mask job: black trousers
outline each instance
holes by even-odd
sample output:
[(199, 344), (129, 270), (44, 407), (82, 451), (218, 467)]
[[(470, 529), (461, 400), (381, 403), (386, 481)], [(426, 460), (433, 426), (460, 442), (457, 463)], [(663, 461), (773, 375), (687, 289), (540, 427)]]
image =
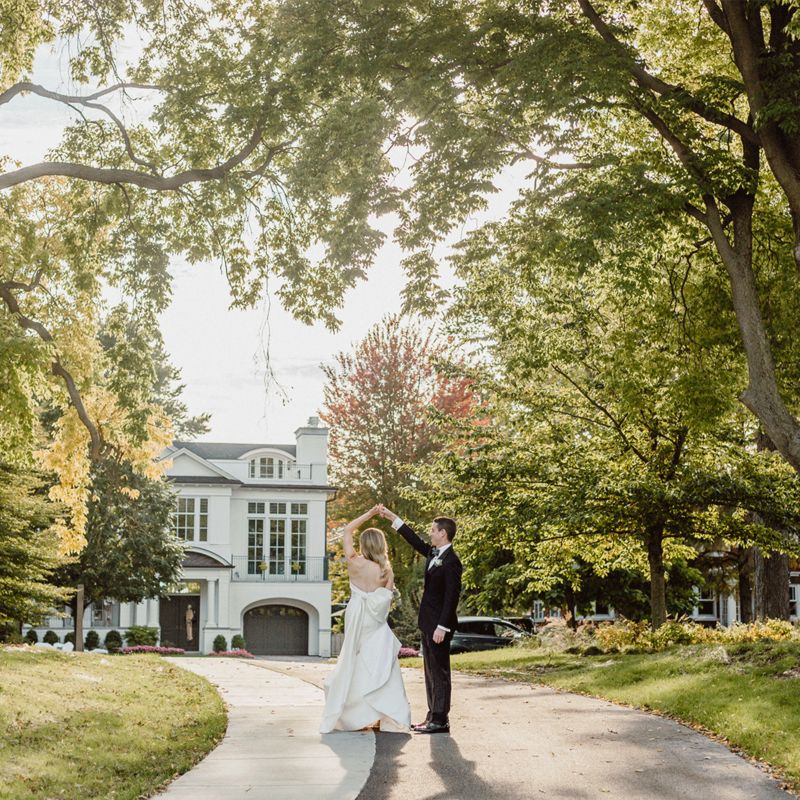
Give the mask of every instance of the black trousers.
[(447, 724), (451, 701), (450, 642), (453, 633), (447, 633), (442, 643), (438, 644), (433, 641), (432, 635), (422, 632), (424, 674), (428, 709), (427, 721)]

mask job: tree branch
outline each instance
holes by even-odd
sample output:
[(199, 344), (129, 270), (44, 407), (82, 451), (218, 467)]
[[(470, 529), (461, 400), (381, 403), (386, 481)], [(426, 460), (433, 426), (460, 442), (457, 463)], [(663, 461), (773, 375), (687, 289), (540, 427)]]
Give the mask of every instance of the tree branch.
[(263, 134), (263, 125), (259, 123), (244, 148), (226, 161), (212, 168), (199, 168), (186, 170), (168, 177), (127, 169), (97, 167), (71, 162), (43, 162), (5, 173), (0, 174), (0, 190), (44, 177), (53, 176), (69, 177), (104, 184), (129, 184), (158, 191), (171, 191), (189, 183), (200, 182), (222, 178), (247, 159), (255, 150), (261, 141)]
[(648, 458), (629, 440), (622, 427), (622, 424), (609, 412), (607, 408), (593, 398), (574, 380), (563, 370), (555, 364), (551, 364), (551, 368), (566, 380), (596, 409), (606, 416), (623, 441), (626, 447), (630, 449), (643, 463), (649, 463)]
[(730, 36), (730, 28), (726, 17), (722, 8), (718, 6), (716, 0), (701, 0), (713, 22), (724, 32)]
[(135, 89), (162, 91), (167, 91), (166, 87), (150, 84), (120, 82), (85, 96), (67, 95), (49, 90), (40, 85), (29, 82), (20, 82), (13, 85), (0, 94), (0, 105), (6, 104), (15, 97), (20, 94), (28, 92), (65, 103), (84, 104), (98, 99), (106, 95), (120, 90)]
[[(89, 433), (91, 442), (90, 452), (93, 460), (99, 459), (102, 453), (103, 445), (102, 438), (97, 427), (88, 413), (74, 379), (70, 372), (61, 363), (60, 358), (56, 355), (51, 364), (51, 370), (52, 374), (64, 380), (70, 399), (81, 421)], [(40, 270), (35, 280), (29, 285), (17, 283), (0, 283), (0, 297), (5, 303), (11, 314), (15, 316), (21, 328), (35, 331), (42, 340), (53, 345), (54, 340), (52, 335), (43, 324), (26, 316), (22, 313), (17, 300), (11, 291), (11, 287), (32, 289), (36, 287), (41, 276)]]
[[(584, 14), (604, 41), (626, 57), (628, 70), (641, 88), (648, 89), (664, 97), (672, 98), (685, 108), (697, 114), (708, 121), (726, 128), (755, 143), (759, 142), (758, 136), (751, 126), (734, 115), (724, 112), (709, 105), (693, 95), (689, 90), (682, 86), (668, 83), (651, 74), (634, 59), (627, 46), (620, 41), (588, 0), (579, 0), (579, 4)], [(721, 15), (721, 9), (717, 9)]]

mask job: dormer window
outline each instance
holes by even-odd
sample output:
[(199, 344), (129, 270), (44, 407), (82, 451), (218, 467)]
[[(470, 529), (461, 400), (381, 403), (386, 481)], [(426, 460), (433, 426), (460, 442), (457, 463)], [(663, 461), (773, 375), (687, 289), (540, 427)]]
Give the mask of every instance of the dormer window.
[(282, 479), (288, 470), (288, 462), (282, 459), (271, 456), (264, 456), (249, 460), (249, 477), (255, 479)]

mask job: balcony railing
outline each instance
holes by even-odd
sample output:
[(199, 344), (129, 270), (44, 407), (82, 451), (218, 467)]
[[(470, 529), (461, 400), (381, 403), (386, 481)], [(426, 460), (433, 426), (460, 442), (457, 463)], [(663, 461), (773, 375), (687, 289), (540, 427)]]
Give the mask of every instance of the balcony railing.
[(234, 566), (232, 577), (233, 581), (290, 583), (299, 582), (321, 582), (328, 580), (327, 563), (327, 557), (312, 557), (297, 561), (286, 560), (257, 560), (251, 559), (246, 556), (233, 556), (231, 561)]
[(260, 470), (254, 475), (248, 474), (248, 481), (265, 482), (288, 482), (297, 481), (323, 483), (327, 478), (327, 465), (323, 463), (300, 464), (294, 463), (288, 463), (282, 466), (274, 465), (268, 474), (260, 474)]

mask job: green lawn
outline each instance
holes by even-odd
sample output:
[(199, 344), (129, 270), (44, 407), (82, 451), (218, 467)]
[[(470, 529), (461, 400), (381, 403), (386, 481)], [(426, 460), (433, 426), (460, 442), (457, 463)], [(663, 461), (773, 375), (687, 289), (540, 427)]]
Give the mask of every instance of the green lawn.
[[(764, 642), (736, 645), (695, 645), (653, 654), (582, 656), (514, 648), (453, 656), (453, 668), (519, 681), (544, 684), (557, 688), (586, 694), (669, 715), (723, 737), (730, 745), (775, 767), (796, 791), (800, 788), (800, 642)], [(421, 666), (421, 659), (403, 659), (403, 666)], [(795, 669), (794, 677), (785, 677), (780, 674)]]
[(215, 745), (226, 731), (226, 716), (221, 698), (207, 681), (154, 655), (109, 656), (43, 651), (0, 650), (0, 796), (3, 800), (116, 798), (137, 798), (148, 795), (170, 778), (189, 769)]

